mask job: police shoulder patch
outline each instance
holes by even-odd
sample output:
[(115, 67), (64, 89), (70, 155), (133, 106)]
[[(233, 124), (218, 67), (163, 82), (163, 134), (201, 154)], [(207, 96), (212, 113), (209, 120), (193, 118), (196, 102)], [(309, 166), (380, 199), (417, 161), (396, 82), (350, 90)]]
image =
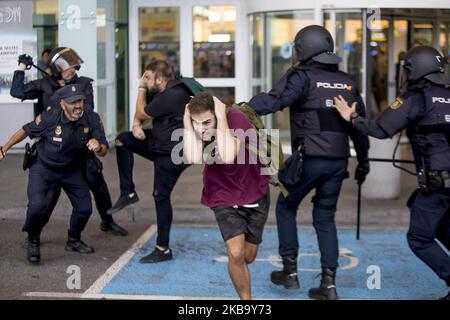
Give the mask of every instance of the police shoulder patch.
[(401, 105), (403, 105), (404, 102), (402, 98), (398, 97), (395, 100), (389, 107), (394, 110), (398, 109)]

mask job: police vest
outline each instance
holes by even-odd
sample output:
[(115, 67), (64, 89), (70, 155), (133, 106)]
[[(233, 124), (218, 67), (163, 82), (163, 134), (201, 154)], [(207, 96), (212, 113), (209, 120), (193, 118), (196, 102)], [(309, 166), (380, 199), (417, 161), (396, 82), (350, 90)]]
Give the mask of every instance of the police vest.
[(309, 86), (306, 98), (295, 103), (290, 109), (291, 135), (295, 149), (300, 141), (303, 141), (305, 155), (332, 158), (347, 158), (350, 154), (348, 141), (350, 125), (342, 119), (335, 107), (334, 98), (341, 94), (350, 106), (357, 99), (356, 83), (348, 74), (338, 71), (330, 71), (321, 69), (303, 68), (299, 69), (305, 73), (309, 80)]
[(450, 170), (450, 89), (436, 86), (431, 86), (423, 90), (423, 94), (425, 103), (425, 111), (423, 116), (419, 118), (416, 124), (416, 128), (412, 142), (420, 153), (425, 158), (425, 162), (430, 170)]

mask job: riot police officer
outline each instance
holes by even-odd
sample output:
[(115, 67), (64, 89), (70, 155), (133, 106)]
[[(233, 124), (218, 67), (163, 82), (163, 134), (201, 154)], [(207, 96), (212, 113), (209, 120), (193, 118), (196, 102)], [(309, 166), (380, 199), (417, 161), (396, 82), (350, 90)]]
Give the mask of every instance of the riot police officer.
[[(49, 56), (49, 65), (52, 72), (51, 76), (24, 84), (24, 72), (32, 63), (31, 57), (23, 55), (19, 56), (19, 69), (14, 72), (13, 83), (10, 92), (12, 96), (25, 100), (38, 98), (39, 104), (38, 114), (50, 108), (59, 108), (59, 101), (53, 97), (55, 91), (66, 85), (73, 84), (79, 85), (85, 97), (85, 112), (92, 112), (94, 109), (92, 79), (87, 77), (77, 75), (76, 71), (79, 70), (83, 61), (77, 53), (73, 49), (65, 47), (60, 47), (52, 50)], [(93, 154), (88, 154), (83, 164), (83, 173), (93, 194), (97, 208), (102, 220), (100, 227), (102, 231), (108, 232), (114, 235), (124, 236), (128, 234), (126, 230), (115, 223), (111, 215), (107, 214), (107, 210), (112, 206), (112, 202), (106, 182), (102, 173), (102, 162)], [(48, 211), (48, 219), (54, 209), (61, 193), (61, 188), (55, 188), (52, 192), (51, 200)]]
[(355, 80), (349, 75), (338, 70), (339, 57), (334, 54), (334, 42), (329, 32), (321, 26), (311, 25), (300, 30), (295, 37), (295, 50), (299, 65), (290, 68), (269, 93), (261, 93), (252, 98), (249, 104), (260, 114), (272, 113), (289, 106), (292, 150), (301, 153), (303, 170), (299, 180), (288, 185), (289, 195), (285, 198), (281, 193), (277, 200), (276, 212), (279, 243), (279, 252), (283, 262), (283, 270), (271, 272), (271, 282), (289, 289), (299, 288), (297, 273), (297, 258), (299, 249), (296, 219), (297, 210), (302, 200), (311, 190), (315, 189), (313, 216), (313, 225), (316, 231), (321, 255), (322, 279), (319, 288), (310, 289), (309, 296), (315, 299), (337, 299), (335, 282), (336, 270), (338, 266), (338, 241), (334, 218), (338, 199), (343, 179), (348, 177), (347, 167), (349, 152), (348, 136), (352, 138), (357, 153), (358, 163), (355, 176), (358, 183), (362, 183), (369, 170), (369, 166), (367, 156), (369, 145), (367, 136), (359, 133), (341, 119), (335, 108), (333, 97), (340, 93), (347, 99), (357, 103), (359, 113), (364, 114), (365, 107), (359, 94)]
[[(409, 139), (411, 143), (419, 181), (419, 188), (410, 200), (411, 205), (411, 214), (410, 225), (407, 235), (408, 244), (417, 257), (425, 263), (450, 287), (450, 256), (439, 246), (436, 239), (450, 251), (450, 99), (449, 79), (444, 74), (444, 59), (436, 49), (426, 46), (416, 46), (408, 51), (405, 57), (404, 70), (406, 74), (407, 84), (406, 89), (381, 115), (377, 120), (366, 119), (356, 110), (353, 104), (351, 108), (344, 97), (336, 97), (336, 105), (343, 118), (352, 123), (355, 128), (364, 133), (379, 139), (391, 138), (398, 132), (406, 128)], [(450, 291), (444, 299), (450, 300)]]
[(93, 112), (84, 112), (84, 101), (85, 97), (81, 86), (76, 84), (65, 86), (57, 91), (60, 102), (61, 108), (53, 108), (41, 114), (33, 121), (25, 125), (14, 134), (0, 151), (0, 161), (10, 148), (27, 137), (33, 138), (40, 137), (41, 141), (37, 144), (38, 154), (38, 159), (31, 167), (29, 173), (27, 217), (23, 229), (28, 235), (27, 258), (30, 263), (40, 263), (40, 234), (48, 220), (47, 213), (48, 206), (47, 201), (48, 193), (52, 191), (52, 186), (56, 185), (60, 188), (64, 188), (72, 204), (73, 208), (66, 246), (66, 250), (82, 253), (91, 253), (95, 250), (81, 240), (81, 233), (87, 223), (92, 211), (89, 189), (81, 171), (80, 160), (84, 159), (83, 152), (94, 153), (101, 156), (106, 155), (108, 146), (98, 114)]

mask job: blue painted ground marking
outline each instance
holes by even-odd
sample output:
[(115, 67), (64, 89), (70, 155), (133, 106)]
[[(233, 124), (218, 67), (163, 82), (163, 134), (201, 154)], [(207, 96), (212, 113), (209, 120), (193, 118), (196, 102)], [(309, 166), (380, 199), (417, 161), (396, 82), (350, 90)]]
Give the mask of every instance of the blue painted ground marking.
[[(140, 252), (136, 254), (100, 293), (105, 294), (113, 294), (192, 297), (222, 297), (237, 298), (227, 271), (226, 250), (219, 232), (217, 228), (193, 227), (173, 227), (171, 233), (171, 243), (174, 255), (174, 260), (157, 264), (139, 264), (139, 259), (150, 252), (154, 248), (156, 235), (152, 237)], [(448, 293), (445, 284), (422, 262), (410, 250), (406, 241), (406, 231), (363, 231), (360, 241), (355, 241), (355, 230), (340, 230), (339, 235), (341, 255), (339, 262), (344, 269), (338, 271), (337, 285), (339, 294), (342, 299), (435, 299)], [(308, 288), (318, 285), (320, 278), (316, 278), (320, 262), (315, 232), (311, 229), (299, 229), (300, 254), (299, 273), (301, 285), (299, 290), (290, 291), (274, 285), (270, 281), (270, 273), (280, 265), (277, 255), (278, 240), (276, 228), (265, 228), (263, 239), (256, 261), (250, 267), (253, 297), (257, 299), (307, 299)], [(378, 265), (381, 270), (381, 289), (368, 290), (366, 283), (370, 274), (366, 273), (369, 265)]]

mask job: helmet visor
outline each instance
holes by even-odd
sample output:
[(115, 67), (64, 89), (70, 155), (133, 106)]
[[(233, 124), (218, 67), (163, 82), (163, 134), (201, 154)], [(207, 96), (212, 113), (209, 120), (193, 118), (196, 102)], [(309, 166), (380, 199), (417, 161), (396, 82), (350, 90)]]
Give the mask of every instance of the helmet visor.
[(52, 60), (51, 64), (52, 62), (59, 72), (62, 72), (70, 68), (79, 66), (84, 62), (75, 51), (70, 48), (66, 48), (60, 52), (55, 55)]

